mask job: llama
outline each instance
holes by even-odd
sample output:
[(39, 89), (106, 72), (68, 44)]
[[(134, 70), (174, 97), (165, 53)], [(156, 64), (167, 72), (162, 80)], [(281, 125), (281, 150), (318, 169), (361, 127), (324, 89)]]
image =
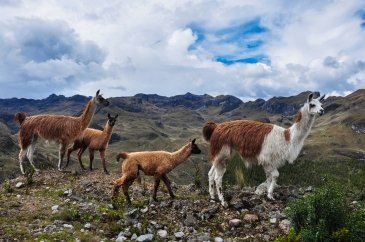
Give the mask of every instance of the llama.
[(87, 128), (79, 139), (75, 140), (72, 147), (67, 150), (67, 162), (65, 167), (67, 167), (69, 163), (71, 153), (76, 150), (79, 150), (77, 155), (79, 163), (82, 169), (85, 170), (84, 166), (83, 166), (81, 158), (84, 151), (89, 147), (89, 156), (90, 162), (89, 169), (92, 170), (92, 165), (94, 157), (94, 151), (99, 151), (103, 166), (104, 171), (107, 175), (109, 173), (106, 168), (105, 153), (108, 146), (109, 141), (112, 134), (112, 131), (117, 119), (118, 115), (112, 117), (108, 112), (108, 120), (103, 130), (99, 130), (91, 128)]
[(266, 188), (268, 199), (274, 200), (273, 193), (279, 175), (278, 168), (284, 165), (286, 161), (292, 164), (299, 154), (315, 120), (316, 116), (324, 114), (324, 110), (321, 103), (325, 96), (313, 100), (313, 95), (311, 92), (307, 101), (300, 110), (296, 116), (294, 124), (289, 128), (284, 128), (276, 125), (247, 120), (230, 121), (219, 124), (212, 122), (207, 122), (203, 128), (203, 135), (205, 140), (210, 143), (210, 158), (212, 161), (212, 166), (208, 174), (209, 178), (209, 191), (211, 199), (215, 200), (214, 181), (220, 202), (225, 208), (227, 205), (222, 194), (222, 179), (225, 172), (227, 163), (231, 156), (233, 150), (237, 151), (241, 158), (245, 160), (246, 165), (253, 164), (257, 164), (262, 165), (266, 174), (266, 181), (259, 185), (255, 193), (262, 194)]
[(199, 154), (202, 152), (195, 143), (196, 138), (178, 150), (172, 153), (164, 151), (147, 151), (128, 153), (121, 153), (117, 155), (117, 161), (121, 158), (125, 159), (122, 165), (122, 177), (114, 181), (113, 192), (113, 197), (117, 197), (119, 188), (122, 187), (123, 191), (128, 203), (132, 204), (128, 193), (128, 189), (139, 175), (139, 170), (142, 170), (146, 175), (154, 177), (154, 188), (153, 197), (154, 201), (157, 201), (156, 194), (157, 196), (157, 190), (160, 183), (160, 178), (164, 182), (172, 199), (176, 198), (175, 197), (172, 191), (170, 181), (166, 174), (188, 159), (191, 154)]
[(98, 90), (95, 97), (92, 98), (87, 104), (81, 115), (79, 117), (75, 117), (59, 115), (36, 115), (27, 117), (25, 113), (20, 112), (15, 114), (14, 120), (20, 124), (20, 129), (18, 139), (19, 144), (21, 149), (19, 155), (19, 161), (22, 174), (25, 174), (23, 167), (23, 163), (25, 156), (27, 156), (31, 165), (36, 172), (40, 171), (33, 165), (33, 155), (38, 137), (44, 138), (49, 141), (55, 141), (60, 144), (59, 155), (58, 170), (62, 172), (61, 165), (66, 149), (71, 142), (78, 138), (89, 125), (98, 106), (108, 106), (110, 103), (99, 94), (100, 90)]

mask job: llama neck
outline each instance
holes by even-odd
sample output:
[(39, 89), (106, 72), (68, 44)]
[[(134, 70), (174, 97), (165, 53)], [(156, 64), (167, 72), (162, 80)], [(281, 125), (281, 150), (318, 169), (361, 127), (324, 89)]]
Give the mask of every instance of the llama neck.
[(316, 117), (308, 113), (308, 104), (306, 103), (300, 110), (298, 114), (299, 117), (291, 127), (291, 132), (293, 135), (293, 139), (292, 137), (293, 142), (297, 143), (302, 144), (307, 137), (312, 127)]
[(104, 143), (105, 142), (107, 143), (109, 140), (112, 134), (113, 126), (110, 126), (108, 120), (103, 130)]
[(191, 152), (190, 143), (189, 143), (178, 150), (172, 153), (172, 159), (171, 161), (174, 167), (175, 167), (187, 160), (187, 159), (191, 154)]
[(89, 125), (91, 121), (96, 110), (95, 98), (93, 97), (87, 104), (83, 112), (79, 118), (81, 123), (81, 128), (82, 130), (86, 129)]

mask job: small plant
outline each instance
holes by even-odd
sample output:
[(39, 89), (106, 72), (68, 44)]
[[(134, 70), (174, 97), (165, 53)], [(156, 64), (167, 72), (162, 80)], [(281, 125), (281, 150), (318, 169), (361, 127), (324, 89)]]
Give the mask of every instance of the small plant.
[(275, 242), (300, 242), (301, 240), (301, 236), (296, 234), (294, 230), (295, 229), (290, 229), (289, 233), (287, 234), (289, 235), (282, 236), (276, 239)]
[(78, 210), (73, 208), (68, 208), (70, 209), (64, 209), (57, 214), (56, 217), (57, 219), (69, 222), (75, 221), (79, 221), (81, 217), (81, 216)]
[(4, 191), (7, 193), (12, 193), (14, 190), (11, 185), (9, 180), (8, 180), (4, 182), (3, 187)]
[(365, 209), (360, 209), (360, 210), (353, 212), (348, 220), (347, 228), (348, 227), (349, 228), (349, 232), (348, 241), (364, 241), (365, 235)]
[(194, 175), (194, 184), (196, 188), (201, 188), (202, 186), (202, 180), (200, 168), (198, 164), (194, 163), (195, 172)]
[(30, 185), (34, 182), (33, 177), (33, 176), (35, 172), (36, 171), (32, 168), (31, 170), (30, 168), (30, 172), (26, 174), (26, 181), (27, 185)]

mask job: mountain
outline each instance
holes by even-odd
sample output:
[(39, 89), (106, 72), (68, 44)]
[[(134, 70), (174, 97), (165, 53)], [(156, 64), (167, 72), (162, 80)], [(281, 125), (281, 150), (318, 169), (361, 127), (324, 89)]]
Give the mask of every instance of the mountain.
[[(116, 172), (120, 165), (114, 162), (115, 155), (122, 151), (133, 151), (162, 149), (172, 151), (179, 148), (190, 139), (198, 137), (198, 143), (202, 148), (204, 154), (195, 156), (172, 172), (171, 176), (180, 183), (187, 183), (193, 179), (191, 174), (197, 166), (205, 174), (210, 165), (207, 161), (207, 145), (201, 137), (201, 129), (204, 123), (209, 120), (220, 122), (238, 119), (251, 119), (274, 123), (286, 127), (292, 124), (294, 115), (306, 100), (309, 92), (302, 92), (297, 95), (288, 97), (274, 97), (268, 100), (258, 99), (254, 101), (244, 102), (239, 98), (229, 95), (222, 95), (214, 97), (206, 94), (202, 95), (196, 95), (188, 93), (171, 97), (160, 96), (156, 94), (139, 94), (129, 97), (114, 97), (109, 99), (111, 106), (101, 109), (95, 116), (91, 126), (100, 129), (105, 125), (107, 113), (120, 114), (107, 153), (109, 167)], [(317, 120), (314, 127), (305, 143), (300, 159), (317, 160), (338, 160), (365, 159), (365, 112), (365, 89), (360, 89), (345, 97), (328, 97), (324, 104), (325, 114)], [(78, 95), (70, 97), (53, 94), (46, 98), (37, 100), (20, 98), (0, 99), (0, 181), (8, 177), (14, 177), (19, 171), (17, 157), (19, 150), (17, 146), (17, 137), (18, 127), (13, 121), (14, 113), (19, 112), (24, 112), (28, 115), (43, 114), (60, 114), (76, 116), (80, 114), (90, 97)], [(58, 153), (56, 144), (47, 145), (42, 142), (38, 142), (36, 154), (36, 166), (45, 166), (56, 167)], [(79, 169), (73, 153), (73, 169)], [(83, 156), (84, 163), (88, 160), (87, 155)], [(321, 93), (315, 92), (316, 97)]]

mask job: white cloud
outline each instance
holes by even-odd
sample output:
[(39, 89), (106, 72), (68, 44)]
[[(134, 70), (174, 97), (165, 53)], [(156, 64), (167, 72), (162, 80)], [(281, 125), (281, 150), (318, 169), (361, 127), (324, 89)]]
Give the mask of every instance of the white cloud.
[[(281, 3), (270, 1), (211, 1), (205, 0), (167, 1), (163, 0), (145, 1), (98, 0), (65, 2), (57, 1), (36, 0), (32, 1), (19, 1), (1, 6), (0, 39), (0, 69), (1, 73), (0, 82), (3, 86), (0, 92), (3, 97), (44, 97), (53, 92), (71, 95), (78, 93), (89, 95), (99, 88), (108, 96), (133, 95), (137, 93), (157, 93), (163, 95), (174, 95), (189, 92), (200, 94), (232, 94), (245, 99), (283, 95), (290, 95), (307, 90), (317, 90), (322, 92), (341, 94), (360, 88), (365, 88), (364, 74), (365, 52), (364, 40), (365, 29), (361, 28), (361, 20), (356, 12), (365, 8), (365, 4), (355, 0), (345, 1), (296, 1)], [(226, 65), (216, 61), (216, 57), (226, 55), (233, 59), (261, 56), (269, 58), (270, 63), (238, 63)], [(244, 32), (245, 24), (256, 20), (266, 31), (253, 34)], [(43, 45), (33, 46), (23, 44), (30, 39), (30, 35)], [(258, 40), (263, 41), (259, 47), (250, 49), (245, 45)], [(50, 43), (49, 36), (53, 36), (64, 50)], [(29, 87), (38, 86), (38, 91), (29, 93)], [(234, 32), (234, 27), (241, 28)], [(43, 89), (41, 83), (47, 84)]]

